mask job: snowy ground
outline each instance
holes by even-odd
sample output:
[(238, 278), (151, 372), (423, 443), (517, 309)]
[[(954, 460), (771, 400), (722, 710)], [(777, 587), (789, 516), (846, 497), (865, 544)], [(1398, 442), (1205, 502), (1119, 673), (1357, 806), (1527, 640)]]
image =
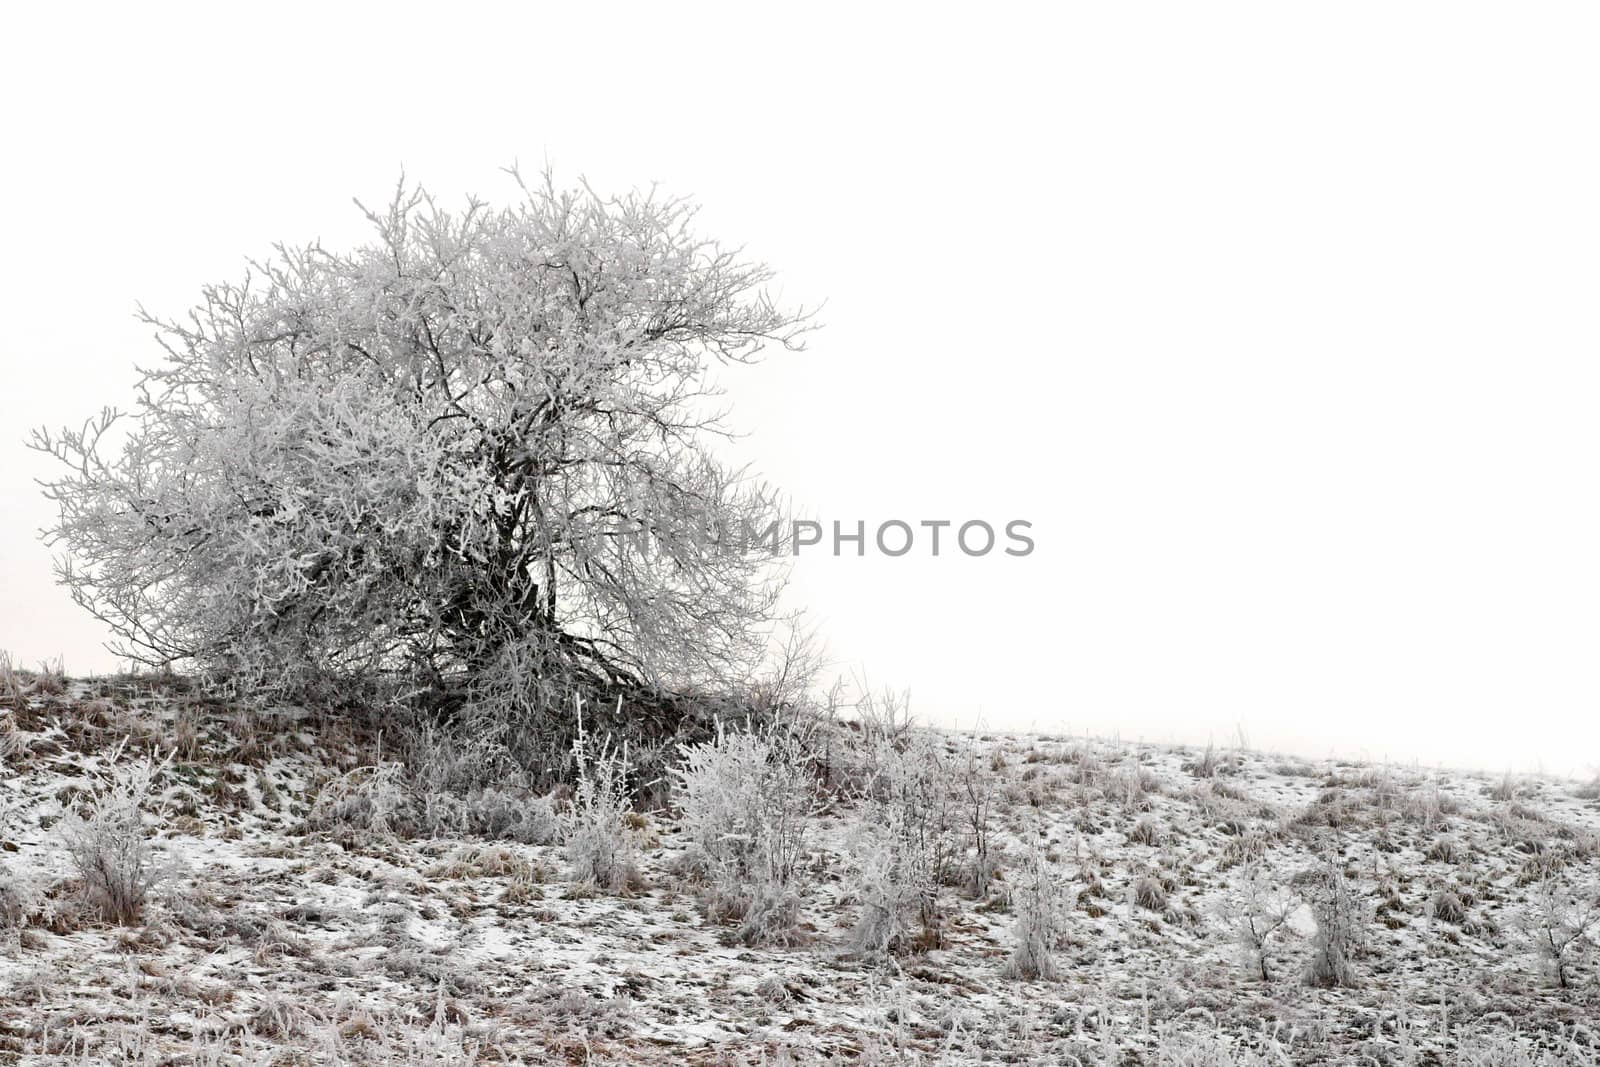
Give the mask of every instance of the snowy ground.
[[(900, 960), (858, 960), (845, 950), (855, 911), (845, 836), (857, 811), (840, 801), (815, 816), (804, 945), (778, 950), (744, 947), (707, 919), (675, 860), (682, 850), (670, 811), (637, 818), (646, 886), (629, 897), (597, 893), (571, 881), (561, 847), (479, 839), (417, 839), (314, 819), (319, 795), (380, 758), (375, 741), (294, 711), (252, 717), (184, 695), (182, 687), (127, 680), (71, 683), (64, 694), (35, 693), (0, 709), (0, 869), (32, 885), (46, 903), (34, 918), (0, 932), (0, 1062), (51, 1063), (1141, 1063), (1595, 1063), (1600, 1040), (1600, 976), (1581, 942), (1563, 990), (1529, 937), (1540, 916), (1539, 889), (1552, 877), (1590, 897), (1600, 890), (1600, 796), (1585, 783), (1349, 764), (1066, 738), (985, 735), (974, 740), (1002, 782), (998, 818), (1010, 858), (1038, 830), (1068, 887), (1072, 911), (1059, 982), (1004, 978), (1013, 924), (1005, 877), (981, 900), (947, 892), (943, 944)], [(112, 927), (85, 912), (55, 823), (126, 738), (123, 754), (173, 751), (155, 832), (168, 868), (138, 927)], [(1244, 903), (1246, 859), (1290, 893), (1295, 872), (1315, 866), (1313, 841), (1336, 839), (1362, 916), (1356, 987), (1313, 990), (1301, 978), (1315, 925), (1302, 907), (1269, 953), (1269, 981), (1249, 971), (1229, 930)]]

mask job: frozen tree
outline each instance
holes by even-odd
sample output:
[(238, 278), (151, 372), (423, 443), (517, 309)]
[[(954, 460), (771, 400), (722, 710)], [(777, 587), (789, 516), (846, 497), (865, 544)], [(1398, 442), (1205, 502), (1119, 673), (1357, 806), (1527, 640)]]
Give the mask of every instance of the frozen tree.
[(1568, 879), (1552, 874), (1541, 880), (1535, 900), (1535, 910), (1524, 918), (1524, 930), (1535, 950), (1551, 964), (1560, 988), (1569, 989), (1573, 966), (1600, 933), (1600, 894), (1591, 887), (1581, 889)]
[(993, 812), (1000, 795), (998, 776), (988, 762), (983, 759), (973, 736), (969, 736), (964, 754), (954, 766), (956, 800), (972, 851), (971, 864), (963, 878), (965, 890), (973, 897), (981, 899), (987, 892), (998, 871), (999, 852), (995, 839)]
[(1279, 890), (1270, 883), (1266, 869), (1258, 862), (1248, 864), (1243, 873), (1243, 899), (1232, 904), (1224, 913), (1243, 953), (1246, 967), (1263, 982), (1270, 981), (1270, 945), (1284, 931), (1293, 931), (1291, 920), (1301, 904), (1293, 895)]
[(747, 533), (763, 534), (775, 519), (773, 493), (713, 455), (715, 438), (728, 434), (708, 375), (715, 365), (753, 361), (767, 342), (798, 349), (808, 316), (780, 308), (765, 294), (770, 271), (695, 233), (693, 205), (649, 192), (606, 198), (586, 186), (562, 191), (547, 175), (504, 210), (473, 200), (453, 211), (402, 181), (387, 208), (366, 211), (373, 237), (352, 252), (280, 245), (239, 283), (210, 286), (185, 319), (144, 314), (169, 358), (143, 375), (132, 415), (107, 410), (78, 430), (36, 433), (34, 445), (68, 467), (45, 487), (60, 513), (46, 537), (68, 549), (57, 574), (78, 602), (111, 626), (120, 654), (152, 665), (187, 664), (239, 691), (350, 692), (351, 681), (380, 682), (423, 696), (431, 708), (493, 708), (525, 727), (531, 714), (554, 721), (580, 690), (608, 708), (617, 695), (678, 693), (741, 677), (760, 657), (780, 578), (768, 553), (738, 551)]

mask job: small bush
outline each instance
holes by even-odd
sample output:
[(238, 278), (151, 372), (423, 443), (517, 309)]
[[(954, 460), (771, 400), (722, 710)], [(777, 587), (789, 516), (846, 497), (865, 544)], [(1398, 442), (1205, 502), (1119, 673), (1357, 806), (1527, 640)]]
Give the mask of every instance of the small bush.
[(1309, 985), (1326, 988), (1351, 987), (1358, 983), (1352, 960), (1357, 942), (1357, 908), (1343, 871), (1335, 858), (1328, 856), (1317, 866), (1299, 876), (1297, 880), (1308, 888), (1308, 895), (1316, 925), (1312, 957), (1307, 967), (1306, 979)]
[(897, 827), (866, 822), (856, 827), (850, 842), (855, 862), (855, 895), (862, 909), (852, 936), (855, 950), (863, 955), (900, 954), (911, 951), (918, 933), (918, 917), (928, 909), (927, 898), (936, 891), (918, 877), (914, 861), (907, 855)]
[(681, 760), (673, 770), (673, 784), (693, 862), (710, 882), (706, 909), (713, 918), (739, 920), (739, 937), (747, 943), (789, 943), (797, 937), (806, 843), (806, 818), (812, 809), (815, 784), (796, 736), (775, 726), (755, 732), (728, 732), (719, 725), (715, 741), (683, 747)]
[(0, 649), (0, 701), (19, 704), (26, 698), (26, 683), (20, 671), (16, 667), (10, 653)]
[(946, 783), (948, 769), (931, 739), (919, 733), (899, 744), (886, 737), (878, 740), (872, 760), (874, 768), (861, 821), (850, 837), (856, 864), (855, 894), (863, 910), (854, 935), (856, 949), (863, 954), (900, 953), (937, 943), (941, 919), (937, 895), (953, 846), (953, 804)]
[(1167, 898), (1164, 888), (1156, 878), (1146, 876), (1135, 880), (1132, 891), (1132, 899), (1136, 906), (1155, 912), (1165, 912), (1167, 904)]
[(562, 839), (562, 828), (551, 799), (525, 788), (477, 787), (462, 779), (443, 780), (414, 765), (397, 761), (385, 761), (352, 770), (322, 785), (313, 804), (308, 823), (318, 830), (345, 826), (380, 835), (452, 837), (475, 836), (540, 845), (554, 844)]
[(1600, 895), (1592, 884), (1580, 889), (1568, 879), (1552, 874), (1541, 881), (1532, 911), (1523, 918), (1523, 931), (1536, 953), (1550, 964), (1561, 989), (1570, 989), (1572, 967), (1593, 948), (1600, 929)]
[(65, 694), (67, 690), (66, 678), (62, 660), (58, 658), (54, 661), (45, 661), (40, 663), (40, 668), (33, 676), (29, 693), (38, 696), (60, 696)]
[(468, 832), (494, 839), (505, 839), (533, 845), (549, 845), (561, 840), (562, 826), (550, 797), (489, 788), (470, 795), (465, 802)]
[(1270, 884), (1264, 866), (1254, 861), (1244, 871), (1244, 898), (1239, 908), (1225, 914), (1243, 953), (1246, 967), (1264, 982), (1271, 980), (1270, 949), (1272, 943), (1282, 932), (1293, 929), (1289, 926), (1290, 918), (1298, 906), (1298, 901), (1291, 894), (1279, 891)]
[(1459, 895), (1449, 890), (1441, 890), (1433, 896), (1430, 907), (1431, 913), (1435, 919), (1455, 925), (1461, 925), (1466, 919), (1466, 907)]
[(1510, 771), (1507, 771), (1500, 782), (1488, 789), (1488, 796), (1497, 801), (1508, 802), (1519, 796), (1522, 791)]
[(1149, 794), (1160, 793), (1160, 782), (1149, 770), (1135, 765), (1126, 768), (1112, 776), (1105, 786), (1108, 795), (1131, 811), (1144, 811), (1150, 809)]
[(108, 922), (131, 926), (141, 920), (146, 900), (158, 877), (157, 859), (143, 820), (144, 808), (151, 801), (154, 784), (163, 767), (146, 758), (114, 769), (94, 786), (82, 811), (67, 812), (57, 827), (82, 884), (86, 902)]
[(4, 865), (0, 865), (0, 929), (15, 929), (25, 924), (38, 907), (38, 896), (31, 882)]
[(626, 747), (616, 751), (607, 740), (593, 747), (581, 726), (573, 750), (576, 779), (571, 804), (562, 821), (562, 838), (575, 880), (583, 886), (618, 893), (631, 892), (644, 884), (636, 863), (637, 846), (626, 820), (631, 810), (628, 783), (630, 768)]
[(910, 740), (915, 721), (908, 694), (885, 689), (877, 695), (864, 685), (855, 706), (857, 722), (870, 747), (882, 743), (898, 748), (904, 748)]
[(38, 913), (42, 904), (42, 897), (34, 880), (24, 872), (4, 863), (0, 863), (0, 930), (12, 931), (27, 925)]
[(27, 750), (26, 738), (18, 727), (13, 714), (7, 713), (0, 716), (0, 768), (13, 762)]
[[(965, 756), (957, 767), (956, 803), (961, 815), (971, 856), (962, 881), (963, 888), (972, 898), (983, 898), (999, 869), (999, 848), (994, 838), (992, 817), (995, 804), (1000, 795), (998, 773), (993, 760), (985, 761), (980, 758), (975, 738), (968, 738)], [(1002, 756), (998, 749), (993, 755)]]
[(322, 829), (345, 825), (382, 835), (415, 829), (415, 821), (406, 788), (407, 772), (404, 764), (397, 762), (381, 762), (376, 764), (356, 768), (325, 784), (317, 794), (309, 819), (311, 826)]
[(1005, 968), (1005, 975), (1016, 978), (1054, 980), (1060, 976), (1053, 953), (1066, 931), (1067, 899), (1064, 880), (1035, 841), (1012, 894), (1012, 903), (1016, 916), (1013, 932), (1014, 946)]
[[(481, 708), (475, 708), (458, 721), (443, 725), (426, 717), (405, 720), (396, 736), (415, 791), (422, 796), (439, 795), (465, 798), (487, 791), (533, 792), (526, 766), (538, 760), (529, 747), (549, 743), (526, 735), (514, 721), (496, 720)], [(564, 762), (571, 754), (566, 741), (557, 756), (544, 762)]]
[(1452, 864), (1456, 864), (1463, 854), (1463, 850), (1455, 839), (1448, 837), (1440, 837), (1431, 843), (1425, 854), (1425, 858), (1431, 861)]
[(1075, 766), (1073, 778), (1080, 787), (1088, 788), (1097, 785), (1104, 772), (1104, 766), (1086, 739), (1082, 744), (1067, 753), (1066, 762)]

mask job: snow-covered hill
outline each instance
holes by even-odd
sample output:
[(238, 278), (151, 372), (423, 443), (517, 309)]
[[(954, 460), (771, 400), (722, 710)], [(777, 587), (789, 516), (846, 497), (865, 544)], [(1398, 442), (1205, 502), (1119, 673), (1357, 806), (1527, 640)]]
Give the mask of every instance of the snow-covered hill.
[[(1000, 874), (981, 895), (942, 888), (939, 929), (907, 955), (864, 957), (849, 951), (861, 906), (853, 894), (851, 841), (861, 805), (822, 793), (809, 827), (799, 943), (779, 948), (743, 945), (701, 908), (672, 809), (629, 816), (643, 884), (616, 894), (574, 880), (551, 818), (566, 799), (501, 798), (530, 812), (508, 836), (420, 836), (352, 798), (385, 777), (403, 788), (405, 770), (385, 760), (382, 737), (300, 710), (248, 713), (194, 697), (181, 682), (125, 679), (40, 684), (0, 705), (0, 1061), (38, 1063), (1089, 1064), (1559, 1064), (1600, 1062), (1600, 977), (1584, 936), (1562, 950), (1562, 989), (1548, 943), (1600, 893), (1600, 790), (1579, 782), (1337, 763), (1058, 737), (934, 735), (955, 764), (975, 755), (992, 778)], [(112, 925), (86, 903), (60, 822), (111, 770), (150, 753), (164, 760), (146, 816), (159, 874), (135, 925)], [(1030, 856), (1042, 856), (1065, 904), (1054, 982), (1008, 977), (1017, 921), (1012, 893)], [(1314, 907), (1319, 874), (1336, 869), (1348, 890), (1354, 985), (1319, 989), (1304, 979), (1318, 942)], [(1241, 922), (1276, 912), (1286, 920), (1255, 959), (1240, 944)]]

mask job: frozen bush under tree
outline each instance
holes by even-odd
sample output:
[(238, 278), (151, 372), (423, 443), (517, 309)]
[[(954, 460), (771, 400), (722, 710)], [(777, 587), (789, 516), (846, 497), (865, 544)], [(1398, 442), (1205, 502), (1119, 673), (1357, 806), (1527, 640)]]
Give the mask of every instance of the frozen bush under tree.
[(712, 918), (738, 920), (740, 939), (753, 944), (782, 944), (797, 940), (806, 853), (806, 822), (815, 805), (816, 782), (809, 769), (800, 739), (790, 730), (774, 725), (747, 731), (731, 731), (719, 725), (715, 741), (685, 746), (674, 772), (674, 791), (692, 858), (709, 882), (706, 905)]
[(616, 893), (629, 892), (643, 884), (637, 864), (637, 844), (626, 820), (631, 810), (629, 787), (630, 766), (625, 745), (616, 748), (610, 739), (603, 739), (597, 744), (583, 728), (581, 707), (577, 715), (578, 731), (573, 754), (576, 776), (571, 804), (562, 821), (562, 838), (575, 880), (584, 885)]

